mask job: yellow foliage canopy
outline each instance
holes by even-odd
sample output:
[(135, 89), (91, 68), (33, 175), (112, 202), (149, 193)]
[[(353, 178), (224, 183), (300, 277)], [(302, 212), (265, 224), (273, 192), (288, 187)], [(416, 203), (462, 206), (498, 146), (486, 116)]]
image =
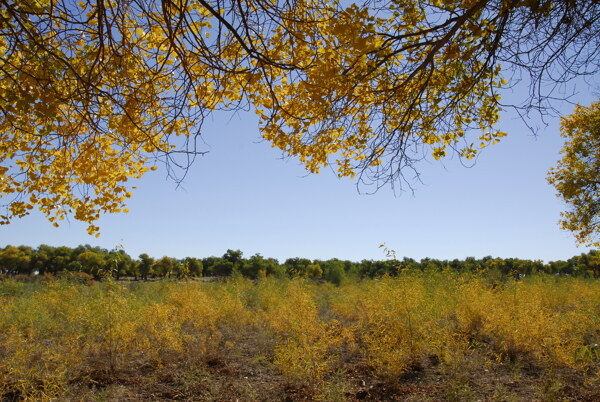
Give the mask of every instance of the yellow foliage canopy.
[(561, 134), (566, 141), (561, 153), (563, 157), (548, 173), (548, 181), (555, 186), (559, 196), (571, 209), (561, 214), (563, 218), (561, 224), (562, 228), (574, 233), (579, 243), (600, 248), (600, 100), (588, 107), (578, 106), (571, 115), (563, 117), (561, 121)]
[(438, 160), (451, 152), (469, 160), (505, 134), (493, 129), (500, 111), (498, 89), (505, 84), (500, 67), (502, 62), (518, 66), (529, 65), (533, 83), (541, 83), (556, 64), (567, 72), (588, 73), (598, 52), (598, 7), (594, 2), (485, 0), (390, 0), (344, 5), (335, 0), (295, 0), (291, 1), (131, 0), (8, 0), (0, 4), (0, 193), (7, 211), (0, 214), (0, 224), (38, 208), (55, 224), (69, 215), (90, 224), (88, 231), (95, 235), (99, 228), (93, 224), (102, 213), (124, 211), (130, 192), (129, 180), (139, 178), (159, 161), (166, 163), (168, 171), (187, 167), (199, 152), (194, 144), (206, 116), (216, 110), (253, 109), (260, 117), (260, 135), (287, 154), (298, 158), (311, 173), (332, 163), (340, 176), (357, 177), (360, 182), (380, 186), (403, 178), (404, 171), (429, 154)]

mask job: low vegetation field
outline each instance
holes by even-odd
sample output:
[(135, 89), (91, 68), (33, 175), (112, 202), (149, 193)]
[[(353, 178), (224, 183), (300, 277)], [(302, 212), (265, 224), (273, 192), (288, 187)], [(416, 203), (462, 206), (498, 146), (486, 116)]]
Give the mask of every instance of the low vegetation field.
[(225, 401), (286, 400), (354, 401), (359, 400), (446, 400), (451, 401), (486, 400), (509, 401), (532, 400), (600, 400), (600, 280), (539, 274), (518, 280), (444, 271), (418, 272), (333, 285), (304, 279), (261, 279), (253, 281), (239, 277), (223, 282), (130, 282), (110, 281), (82, 283), (61, 279), (26, 281), (0, 280), (0, 401), (39, 400), (221, 400)]

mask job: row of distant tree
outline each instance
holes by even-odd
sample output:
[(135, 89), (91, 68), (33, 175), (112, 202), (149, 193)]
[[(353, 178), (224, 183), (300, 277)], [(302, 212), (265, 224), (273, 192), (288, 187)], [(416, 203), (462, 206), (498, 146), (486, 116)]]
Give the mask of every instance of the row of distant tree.
[(479, 259), (470, 256), (463, 260), (440, 260), (425, 258), (418, 261), (411, 258), (380, 260), (364, 260), (357, 262), (336, 259), (324, 260), (312, 260), (304, 258), (290, 258), (281, 263), (276, 259), (263, 257), (259, 253), (245, 259), (240, 250), (228, 250), (222, 257), (191, 258), (178, 259), (169, 257), (154, 258), (145, 253), (134, 259), (121, 249), (110, 250), (85, 245), (74, 248), (42, 245), (36, 248), (25, 246), (7, 246), (0, 250), (0, 275), (53, 275), (69, 272), (82, 272), (90, 275), (97, 279), (105, 277), (121, 278), (126, 277), (142, 280), (154, 278), (167, 278), (180, 279), (192, 277), (242, 275), (249, 278), (255, 279), (261, 276), (296, 277), (305, 277), (325, 280), (338, 284), (347, 278), (370, 278), (387, 274), (394, 275), (403, 270), (437, 270), (450, 269), (463, 272), (484, 272), (501, 275), (526, 275), (538, 272), (554, 274), (600, 277), (600, 251), (594, 251), (576, 256), (564, 261), (543, 262), (510, 258), (508, 259), (486, 257)]

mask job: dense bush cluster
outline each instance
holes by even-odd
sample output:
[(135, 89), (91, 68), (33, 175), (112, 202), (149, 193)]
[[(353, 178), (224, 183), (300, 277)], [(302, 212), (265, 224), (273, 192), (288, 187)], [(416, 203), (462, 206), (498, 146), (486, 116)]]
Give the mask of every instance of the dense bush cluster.
[(573, 257), (565, 261), (542, 262), (512, 258), (494, 258), (490, 256), (479, 259), (471, 257), (461, 260), (441, 260), (426, 258), (417, 261), (411, 258), (380, 260), (364, 260), (357, 262), (336, 259), (324, 260), (312, 260), (305, 258), (288, 258), (282, 263), (273, 258), (267, 258), (257, 254), (245, 259), (240, 250), (229, 250), (220, 257), (192, 258), (177, 259), (169, 257), (155, 258), (143, 253), (136, 260), (121, 249), (110, 250), (86, 245), (73, 248), (41, 245), (35, 249), (27, 246), (9, 246), (0, 249), (0, 275), (64, 275), (75, 272), (91, 275), (95, 279), (110, 277), (118, 279), (124, 277), (139, 279), (163, 278), (180, 279), (194, 277), (222, 277), (238, 275), (253, 279), (265, 276), (284, 277), (300, 277), (324, 280), (338, 285), (347, 279), (375, 278), (386, 274), (394, 276), (403, 271), (424, 270), (451, 270), (459, 272), (476, 272), (499, 278), (508, 275), (517, 277), (537, 273), (592, 277), (600, 277), (600, 252), (593, 250), (588, 253)]

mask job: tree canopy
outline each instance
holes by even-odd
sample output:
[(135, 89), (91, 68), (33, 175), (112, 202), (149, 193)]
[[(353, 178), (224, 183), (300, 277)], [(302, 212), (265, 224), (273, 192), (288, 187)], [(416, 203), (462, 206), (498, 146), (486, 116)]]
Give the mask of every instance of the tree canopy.
[(574, 233), (579, 243), (595, 247), (600, 247), (600, 100), (588, 107), (578, 106), (571, 115), (563, 117), (561, 123), (561, 133), (566, 141), (561, 153), (563, 157), (554, 168), (549, 171), (548, 181), (555, 186), (559, 196), (571, 209), (562, 213), (561, 227)]
[[(36, 248), (9, 245), (0, 249), (0, 281), (8, 276), (21, 275), (30, 277), (39, 274), (43, 278), (58, 276), (79, 281), (125, 278), (146, 280), (158, 278), (184, 279), (207, 276), (212, 278), (239, 275), (255, 280), (268, 276), (280, 278), (302, 278), (327, 281), (337, 284), (350, 280), (379, 277), (388, 275), (395, 276), (406, 272), (451, 270), (456, 272), (485, 274), (491, 279), (509, 275), (517, 277), (538, 273), (584, 276), (600, 278), (600, 251), (595, 250), (561, 261), (544, 262), (511, 258), (495, 258), (488, 256), (478, 259), (471, 257), (461, 260), (443, 260), (424, 258), (419, 261), (406, 257), (400, 260), (387, 254), (386, 260), (364, 260), (357, 262), (336, 259), (322, 260), (297, 257), (288, 259), (281, 264), (277, 259), (263, 257), (259, 253), (245, 259), (239, 250), (229, 250), (220, 257), (213, 256), (200, 259), (193, 257), (178, 259), (166, 256), (156, 259), (143, 252), (137, 259), (131, 257), (122, 249), (109, 250), (88, 245), (82, 245), (75, 248), (41, 245)], [(230, 261), (233, 254), (237, 255), (235, 265)], [(81, 272), (86, 275), (70, 275)]]
[(417, 162), (430, 154), (437, 159), (452, 153), (468, 159), (506, 135), (493, 128), (503, 107), (498, 90), (523, 79), (530, 90), (516, 107), (545, 109), (554, 92), (546, 83), (562, 84), (574, 77), (598, 72), (600, 4), (592, 1), (556, 0), (365, 0), (356, 4), (325, 0), (21, 0), (0, 2), (0, 195), (7, 210), (0, 215), (0, 224), (39, 208), (54, 224), (70, 215), (89, 224), (88, 232), (98, 233), (94, 223), (102, 213), (125, 211), (125, 202), (131, 195), (130, 179), (136, 179), (162, 161), (171, 175), (184, 171), (202, 150), (196, 146), (205, 117), (216, 111), (250, 110), (258, 113), (261, 136), (286, 154), (298, 158), (311, 173), (331, 164), (340, 176), (356, 177), (357, 183), (378, 186), (402, 182)]

